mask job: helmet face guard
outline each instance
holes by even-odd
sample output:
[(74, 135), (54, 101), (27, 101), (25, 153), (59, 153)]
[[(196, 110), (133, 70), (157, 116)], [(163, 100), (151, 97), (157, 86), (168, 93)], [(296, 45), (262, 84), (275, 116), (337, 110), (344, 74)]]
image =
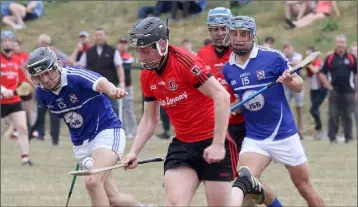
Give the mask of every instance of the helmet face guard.
[(39, 87), (43, 89), (50, 90), (56, 90), (58, 87), (60, 83), (61, 72), (57, 64), (56, 63), (55, 67), (49, 69), (35, 75), (31, 75), (31, 80)]
[(229, 32), (229, 28), (232, 16), (231, 12), (230, 10), (223, 7), (216, 7), (218, 8), (211, 9), (208, 14), (206, 25), (207, 25), (207, 29), (212, 40), (214, 45), (217, 46), (228, 46), (229, 44), (228, 38)]
[(13, 44), (16, 39), (16, 38), (13, 32), (9, 30), (3, 30), (5, 31), (1, 31), (1, 50), (8, 54), (9, 53), (14, 50), (14, 46)]
[(143, 68), (148, 70), (152, 70), (158, 68), (160, 65), (163, 57), (167, 55), (168, 51), (168, 40), (164, 40), (166, 41), (165, 49), (163, 53), (160, 47), (160, 41), (162, 40), (160, 40), (148, 45), (138, 46), (134, 46), (135, 50), (136, 62), (142, 65)]
[[(150, 70), (155, 69), (159, 67), (164, 56), (166, 56), (168, 52), (169, 31), (165, 23), (156, 17), (149, 17), (140, 21), (135, 25), (133, 27), (129, 33), (130, 39), (130, 46), (135, 49), (136, 61), (143, 66), (144, 69)], [(163, 44), (165, 40), (165, 46)], [(164, 46), (164, 51), (162, 50)]]
[(55, 90), (60, 84), (60, 77), (61, 71), (56, 54), (48, 47), (40, 47), (32, 52), (29, 56), (26, 66), (33, 82), (41, 88), (49, 90)]
[[(237, 16), (232, 18), (230, 26), (230, 47), (232, 48), (233, 52), (239, 55), (245, 55), (250, 52), (255, 43), (257, 42), (256, 37), (256, 25), (254, 19), (250, 17), (244, 16)], [(248, 40), (243, 41), (241, 40), (237, 40), (236, 37), (232, 37), (236, 35), (242, 35), (237, 33), (243, 32), (242, 31), (248, 32), (249, 36)]]

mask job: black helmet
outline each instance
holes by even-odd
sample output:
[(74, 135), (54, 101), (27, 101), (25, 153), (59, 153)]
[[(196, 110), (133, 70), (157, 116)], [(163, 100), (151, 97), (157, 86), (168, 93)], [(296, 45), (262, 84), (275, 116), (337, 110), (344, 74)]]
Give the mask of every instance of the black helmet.
[(31, 76), (32, 75), (37, 75), (45, 71), (58, 68), (57, 61), (57, 57), (55, 53), (48, 47), (40, 47), (31, 52), (28, 58), (27, 64), (27, 68)]
[(152, 44), (162, 39), (167, 40), (169, 39), (169, 30), (167, 26), (162, 20), (157, 17), (149, 17), (140, 21), (136, 24), (133, 27), (129, 32), (130, 40), (130, 45), (133, 47), (144, 47)]

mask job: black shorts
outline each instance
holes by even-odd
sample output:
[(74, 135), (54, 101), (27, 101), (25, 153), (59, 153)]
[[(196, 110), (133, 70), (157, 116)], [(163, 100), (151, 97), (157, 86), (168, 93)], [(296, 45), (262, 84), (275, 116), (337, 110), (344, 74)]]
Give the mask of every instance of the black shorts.
[(181, 141), (176, 138), (173, 139), (169, 146), (166, 158), (164, 164), (164, 174), (167, 170), (176, 168), (182, 166), (186, 166), (191, 168), (195, 170), (200, 181), (225, 181), (229, 182), (237, 177), (237, 171), (238, 153), (234, 142), (229, 136), (225, 143), (226, 153), (225, 158), (221, 161), (217, 163), (210, 164), (205, 161), (203, 157), (203, 152), (207, 147), (211, 145), (212, 139), (205, 140), (196, 142), (185, 142)]
[(3, 118), (7, 116), (12, 113), (20, 111), (24, 111), (22, 105), (22, 103), (20, 102), (12, 104), (1, 104), (1, 118)]
[(245, 123), (241, 123), (239, 124), (229, 124), (228, 129), (229, 134), (234, 141), (236, 145), (238, 153), (239, 152), (240, 152), (242, 144), (243, 141), (246, 135)]

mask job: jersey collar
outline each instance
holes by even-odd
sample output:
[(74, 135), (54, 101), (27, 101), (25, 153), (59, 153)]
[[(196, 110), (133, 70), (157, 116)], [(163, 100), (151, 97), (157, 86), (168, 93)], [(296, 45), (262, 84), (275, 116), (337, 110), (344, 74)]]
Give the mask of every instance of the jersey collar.
[(61, 83), (60, 83), (61, 85), (57, 90), (53, 91), (52, 92), (57, 95), (59, 95), (60, 92), (62, 88), (68, 85), (67, 70), (66, 68), (62, 67), (61, 70)]
[(237, 64), (236, 61), (236, 55), (233, 51), (231, 54), (229, 60), (229, 64), (232, 65), (236, 65), (241, 68), (245, 69), (250, 59), (253, 59), (257, 57), (258, 53), (258, 46), (255, 44), (252, 49), (250, 53), (249, 58), (244, 64), (244, 65)]

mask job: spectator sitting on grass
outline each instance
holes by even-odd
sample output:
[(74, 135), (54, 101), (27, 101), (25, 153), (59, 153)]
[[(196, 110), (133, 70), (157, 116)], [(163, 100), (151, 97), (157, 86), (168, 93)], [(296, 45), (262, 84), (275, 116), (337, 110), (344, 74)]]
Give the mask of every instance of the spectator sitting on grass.
[(44, 3), (41, 1), (29, 1), (26, 5), (26, 13), (24, 19), (25, 21), (29, 20), (33, 20), (38, 18), (42, 16), (44, 9)]
[(338, 17), (340, 16), (340, 12), (338, 7), (336, 1), (318, 1), (315, 12), (312, 12), (301, 18), (300, 20), (296, 21), (286, 20), (286, 27), (287, 29), (300, 28), (307, 26), (311, 24), (315, 21), (321, 19), (323, 19), (331, 15), (332, 7)]
[(26, 14), (26, 7), (16, 2), (8, 1), (1, 1), (1, 12), (2, 20), (4, 24), (10, 26), (15, 30), (23, 29), (25, 26), (23, 19), (24, 18)]

